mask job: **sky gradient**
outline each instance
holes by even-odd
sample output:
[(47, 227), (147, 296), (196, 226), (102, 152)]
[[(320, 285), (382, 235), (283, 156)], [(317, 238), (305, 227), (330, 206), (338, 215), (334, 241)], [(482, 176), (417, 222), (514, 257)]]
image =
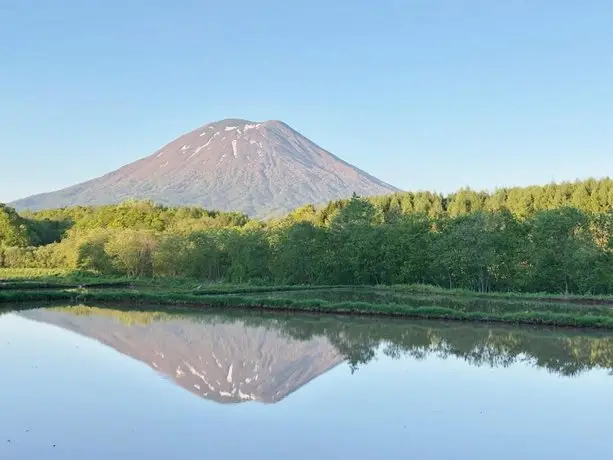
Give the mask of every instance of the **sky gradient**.
[(541, 0), (477, 1), (437, 0), (327, 1), (222, 1), (67, 0), (0, 0), (0, 119), (2, 146), (0, 150), (0, 202), (65, 187), (103, 174), (149, 154), (176, 137), (203, 124), (225, 118), (243, 118), (257, 121), (280, 119), (326, 149), (387, 182), (406, 190), (429, 189), (447, 193), (465, 185), (479, 189), (613, 175), (613, 3), (609, 0)]

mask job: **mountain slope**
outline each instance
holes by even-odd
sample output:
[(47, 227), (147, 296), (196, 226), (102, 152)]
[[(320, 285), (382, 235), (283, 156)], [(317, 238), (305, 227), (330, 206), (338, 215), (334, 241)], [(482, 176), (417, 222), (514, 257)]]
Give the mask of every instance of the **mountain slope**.
[(21, 311), (19, 315), (28, 319), (56, 326), (96, 340), (147, 365), (183, 388), (201, 397), (221, 403), (237, 403), (251, 401), (266, 403), (276, 403), (317, 377), (344, 361), (341, 355), (326, 337), (315, 337), (303, 341), (287, 337), (271, 323), (269, 327), (249, 325), (239, 320), (231, 322), (218, 321), (214, 314), (157, 321), (146, 324), (125, 324), (114, 318), (100, 315), (74, 315), (68, 312), (49, 309)]
[(305, 204), (320, 203), (350, 196), (354, 192), (363, 196), (384, 194), (397, 191), (394, 187), (375, 178), (326, 151), (282, 122), (270, 121), (259, 123), (236, 119), (228, 119), (206, 125), (182, 136), (166, 145), (151, 155), (98, 178), (57, 191), (33, 196), (11, 203), (15, 208), (35, 210), (75, 205), (96, 205), (117, 203), (130, 198), (149, 199), (168, 205), (194, 205), (225, 211), (240, 211), (256, 217), (263, 217), (288, 211)]

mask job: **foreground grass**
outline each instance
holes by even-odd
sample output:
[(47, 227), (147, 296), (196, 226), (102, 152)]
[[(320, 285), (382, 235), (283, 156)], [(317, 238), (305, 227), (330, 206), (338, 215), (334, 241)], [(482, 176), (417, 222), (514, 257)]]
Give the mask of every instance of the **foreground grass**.
[(564, 302), (589, 305), (594, 304), (613, 304), (613, 296), (583, 295), (574, 295), (546, 293), (500, 292), (480, 293), (463, 289), (449, 289), (436, 286), (419, 284), (384, 286), (364, 286), (296, 285), (269, 285), (263, 286), (247, 284), (242, 285), (213, 282), (204, 282), (190, 278), (136, 278), (101, 276), (86, 272), (73, 271), (66, 269), (16, 269), (0, 268), (0, 288), (17, 290), (21, 288), (27, 289), (41, 287), (73, 288), (112, 285), (106, 287), (122, 287), (129, 286), (135, 289), (164, 292), (173, 291), (190, 292), (197, 295), (224, 294), (239, 294), (320, 291), (331, 289), (348, 289), (364, 292), (368, 290), (379, 293), (393, 293), (400, 295), (435, 296), (509, 300), (542, 301), (558, 303)]
[(69, 277), (73, 271), (66, 269), (41, 269), (19, 268), (0, 268), (0, 281), (36, 280), (40, 281), (52, 279), (61, 279)]
[(424, 285), (378, 286), (262, 286), (217, 284), (205, 284), (193, 279), (180, 278), (176, 279), (161, 278), (131, 279), (93, 276), (87, 273), (52, 270), (14, 270), (0, 269), (0, 303), (51, 302), (69, 302), (73, 303), (94, 302), (147, 305), (179, 305), (189, 307), (239, 308), (285, 312), (305, 312), (452, 320), (496, 322), (613, 329), (613, 297), (564, 296), (545, 294), (531, 294), (509, 293), (483, 294), (462, 290), (448, 290)]
[(415, 294), (407, 290), (402, 291), (397, 288), (339, 287), (279, 287), (253, 288), (248, 292), (246, 287), (219, 286), (206, 291), (194, 292), (187, 290), (160, 290), (135, 287), (127, 289), (94, 288), (18, 289), (0, 289), (0, 303), (47, 302), (68, 301), (72, 303), (98, 302), (119, 304), (178, 305), (196, 307), (234, 308), (286, 312), (302, 312), (435, 319), (576, 327), (613, 329), (613, 308), (606, 305), (579, 306), (567, 303), (543, 302), (513, 298), (490, 298), (428, 294)]
[(57, 269), (14, 269), (0, 268), (0, 289), (5, 288), (17, 289), (21, 287), (44, 286), (73, 287), (99, 285), (134, 286), (152, 288), (178, 288), (195, 289), (199, 284), (196, 280), (184, 278), (134, 278), (93, 275), (92, 273)]

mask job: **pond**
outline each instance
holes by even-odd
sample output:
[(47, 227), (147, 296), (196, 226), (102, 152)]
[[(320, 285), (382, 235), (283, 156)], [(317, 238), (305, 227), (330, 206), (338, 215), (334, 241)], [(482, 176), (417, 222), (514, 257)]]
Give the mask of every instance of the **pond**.
[(0, 459), (167, 459), (171, 458), (272, 459), (378, 459), (383, 458), (462, 459), (601, 459), (610, 458), (610, 428), (613, 424), (613, 334), (561, 330), (327, 316), (251, 314), (236, 312), (136, 311), (80, 306), (8, 311), (0, 316), (0, 357), (2, 389), (0, 396)]

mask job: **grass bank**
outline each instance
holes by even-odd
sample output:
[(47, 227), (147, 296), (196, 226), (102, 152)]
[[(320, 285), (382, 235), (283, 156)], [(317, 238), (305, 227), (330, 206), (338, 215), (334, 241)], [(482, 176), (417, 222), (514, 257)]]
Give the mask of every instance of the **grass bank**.
[(451, 290), (421, 285), (369, 286), (265, 286), (218, 284), (203, 284), (198, 280), (182, 278), (156, 278), (136, 279), (97, 277), (87, 273), (56, 270), (14, 270), (0, 269), (0, 303), (61, 302), (79, 303), (100, 302), (108, 304), (177, 305), (193, 308), (227, 308), (250, 309), (285, 312), (302, 312), (451, 320), (613, 329), (613, 297), (567, 296), (544, 293), (529, 294), (521, 293), (494, 293), (482, 294), (464, 290)]
[(159, 281), (145, 281), (131, 284), (125, 288), (110, 288), (94, 284), (88, 287), (65, 286), (41, 289), (0, 289), (0, 303), (53, 302), (123, 304), (150, 305), (176, 305), (195, 308), (233, 308), (251, 310), (393, 317), (484, 322), (493, 322), (570, 327), (613, 329), (613, 308), (605, 304), (576, 305), (571, 303), (550, 301), (544, 302), (534, 298), (517, 296), (498, 296), (468, 295), (450, 292), (428, 292), (409, 287), (395, 286), (390, 287), (346, 286), (277, 286), (255, 287), (220, 285), (197, 289), (190, 284), (165, 284)]
[(245, 284), (241, 285), (216, 282), (203, 282), (199, 280), (184, 277), (172, 278), (135, 278), (100, 276), (85, 272), (57, 269), (14, 269), (0, 268), (0, 292), (4, 289), (18, 290), (50, 287), (54, 288), (105, 287), (129, 287), (140, 290), (166, 292), (177, 291), (199, 295), (224, 294), (262, 294), (266, 293), (320, 291), (344, 289), (359, 292), (392, 293), (428, 297), (432, 296), (441, 297), (480, 299), (520, 300), (530, 302), (570, 303), (580, 305), (613, 305), (613, 296), (581, 295), (572, 295), (543, 292), (539, 293), (511, 292), (493, 292), (483, 293), (462, 289), (449, 289), (423, 284), (380, 286), (362, 285), (343, 286), (321, 285), (288, 285), (278, 286)]

